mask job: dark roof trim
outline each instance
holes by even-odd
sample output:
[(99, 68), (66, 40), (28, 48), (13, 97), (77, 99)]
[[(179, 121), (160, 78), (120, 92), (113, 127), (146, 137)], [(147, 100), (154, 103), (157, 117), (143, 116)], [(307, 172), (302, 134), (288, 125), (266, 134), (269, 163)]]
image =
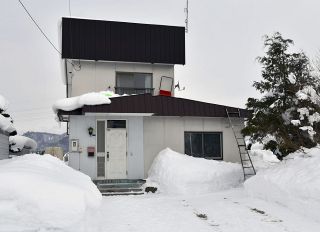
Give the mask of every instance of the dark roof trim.
[(172, 64), (185, 64), (185, 28), (183, 27), (146, 24), (95, 20), (73, 18), (62, 18), (62, 58), (75, 59), (132, 62)]
[[(227, 117), (226, 110), (227, 108), (229, 112), (234, 112), (238, 111), (238, 108), (208, 103), (187, 99), (163, 96), (153, 96), (150, 94), (143, 94), (139, 95), (136, 95), (112, 98), (111, 100), (111, 104), (98, 105), (90, 106), (86, 105), (80, 109), (69, 111), (65, 111), (59, 110), (58, 113), (59, 119), (63, 115), (83, 115), (87, 113), (138, 113), (151, 113), (155, 116), (179, 116), (202, 117)], [(250, 115), (250, 111), (243, 109), (239, 109), (240, 111), (241, 117), (245, 118)]]

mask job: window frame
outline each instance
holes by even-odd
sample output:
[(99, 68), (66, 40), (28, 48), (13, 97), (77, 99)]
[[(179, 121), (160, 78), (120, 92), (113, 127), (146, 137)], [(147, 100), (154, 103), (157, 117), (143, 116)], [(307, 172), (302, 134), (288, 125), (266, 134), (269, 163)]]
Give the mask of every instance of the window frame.
[[(214, 160), (223, 160), (223, 132), (219, 131), (184, 131), (184, 153), (187, 155), (198, 158), (202, 158)], [(212, 157), (204, 156), (200, 157), (194, 156), (190, 154), (190, 155), (186, 153), (186, 143), (185, 138), (187, 133), (201, 134), (202, 150), (202, 156), (203, 154), (205, 149), (204, 148), (204, 134), (219, 134), (220, 136), (220, 150), (221, 152), (220, 157)], [(190, 141), (190, 151), (192, 151), (192, 147), (191, 138)]]

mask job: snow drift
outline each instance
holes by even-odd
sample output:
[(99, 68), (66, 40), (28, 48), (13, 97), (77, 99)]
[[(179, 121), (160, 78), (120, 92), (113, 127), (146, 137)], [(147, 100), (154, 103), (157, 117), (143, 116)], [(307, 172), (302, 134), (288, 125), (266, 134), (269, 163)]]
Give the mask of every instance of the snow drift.
[(295, 211), (303, 214), (320, 222), (319, 214), (320, 204), (320, 147), (310, 149), (305, 149), (304, 152), (297, 152), (289, 155), (287, 160), (267, 169), (259, 171), (256, 176), (252, 177), (246, 181), (244, 185), (247, 192), (252, 196), (264, 199), (269, 201), (276, 202)]
[(27, 231), (38, 231), (39, 228), (49, 228), (54, 229), (66, 227), (80, 220), (88, 209), (94, 209), (98, 207), (102, 198), (100, 193), (89, 177), (67, 166), (60, 160), (50, 155), (43, 155), (29, 154), (8, 160), (0, 161), (0, 220), (1, 230), (6, 231), (20, 230)]
[(167, 148), (160, 152), (153, 162), (153, 163), (148, 173), (149, 176), (147, 180), (146, 186), (157, 186), (160, 192), (171, 194), (197, 194), (208, 193), (230, 188), (237, 186), (242, 180), (243, 176), (241, 167), (239, 164), (229, 163), (221, 161), (209, 160), (201, 158), (197, 158), (175, 152)]

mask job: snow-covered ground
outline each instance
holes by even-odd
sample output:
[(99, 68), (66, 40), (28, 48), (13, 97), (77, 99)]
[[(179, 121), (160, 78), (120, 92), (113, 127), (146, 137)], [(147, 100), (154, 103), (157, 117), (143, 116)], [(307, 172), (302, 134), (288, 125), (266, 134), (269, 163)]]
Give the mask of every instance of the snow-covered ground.
[(65, 230), (67, 232), (77, 231), (78, 232), (105, 232), (109, 231), (118, 232), (139, 232), (196, 232), (215, 231), (222, 232), (319, 232), (320, 224), (311, 219), (300, 215), (276, 203), (264, 201), (256, 198), (248, 197), (243, 188), (237, 188), (226, 191), (194, 196), (193, 194), (176, 196), (160, 194), (148, 194), (141, 196), (124, 196), (104, 197), (102, 203), (100, 210), (87, 214), (84, 220), (77, 224)]
[[(320, 227), (318, 217), (320, 197), (320, 148), (315, 148), (290, 155), (288, 160), (278, 163), (270, 152), (254, 150), (253, 158), (254, 162), (260, 164), (257, 176), (252, 177), (243, 185), (237, 184), (235, 189), (232, 181), (228, 190), (221, 190), (218, 183), (222, 180), (236, 180), (230, 177), (230, 173), (237, 174), (238, 167), (221, 161), (221, 167), (214, 162), (201, 159), (194, 160), (168, 150), (163, 151), (157, 158), (153, 167), (150, 171), (150, 177), (153, 181), (158, 180), (158, 186), (163, 190), (181, 182), (182, 187), (176, 189), (189, 190), (180, 192), (165, 191), (137, 196), (121, 196), (103, 197), (100, 205), (100, 195), (90, 181), (88, 177), (71, 169), (53, 157), (30, 155), (0, 162), (0, 231), (58, 231), (69, 232), (140, 231), (160, 231), (184, 231), (255, 232), (318, 232)], [(206, 190), (204, 194), (193, 190), (191, 184), (183, 175), (187, 175), (188, 169), (206, 180), (202, 182)], [(172, 177), (172, 169), (182, 169), (177, 173), (178, 177)], [(171, 178), (176, 178), (168, 185), (163, 188), (163, 183)], [(217, 170), (209, 171), (207, 168), (208, 163)], [(212, 181), (213, 188), (207, 189), (208, 181)], [(176, 166), (180, 162), (184, 168)], [(226, 172), (226, 167), (230, 168), (230, 172)], [(167, 164), (170, 159), (172, 165)], [(195, 184), (196, 188), (202, 187)], [(212, 177), (216, 174), (216, 180)]]

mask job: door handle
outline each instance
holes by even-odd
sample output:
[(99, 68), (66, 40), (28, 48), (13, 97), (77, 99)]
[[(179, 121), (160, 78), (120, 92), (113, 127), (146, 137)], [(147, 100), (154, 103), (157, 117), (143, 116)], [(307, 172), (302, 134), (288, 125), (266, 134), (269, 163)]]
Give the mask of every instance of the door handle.
[(107, 152), (107, 161), (109, 161), (109, 152)]

